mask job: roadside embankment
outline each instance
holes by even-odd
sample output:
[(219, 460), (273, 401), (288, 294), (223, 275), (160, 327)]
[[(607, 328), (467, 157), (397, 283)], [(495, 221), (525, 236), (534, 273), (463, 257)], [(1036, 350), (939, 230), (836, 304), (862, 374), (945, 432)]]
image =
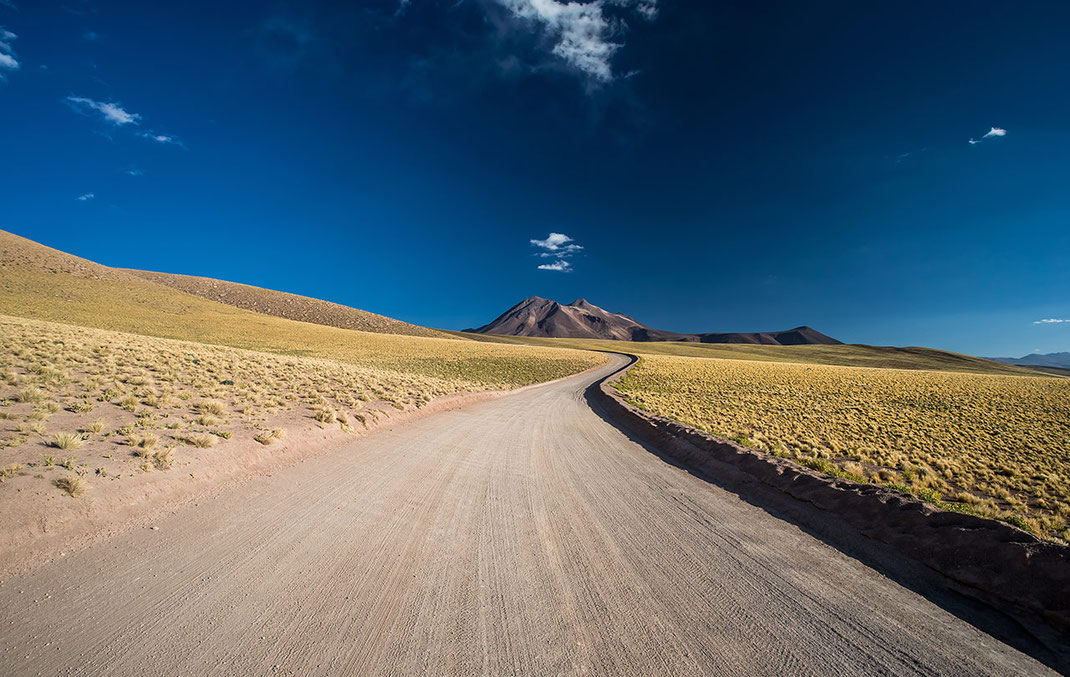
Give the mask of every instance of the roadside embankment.
[(1027, 532), (998, 521), (938, 509), (907, 494), (891, 489), (827, 476), (792, 462), (749, 448), (640, 409), (624, 401), (612, 385), (638, 361), (634, 355), (632, 363), (592, 387), (587, 395), (609, 419), (659, 452), (714, 479), (732, 474), (732, 484), (758, 482), (830, 515), (845, 528), (892, 548), (897, 554), (921, 564), (953, 582), (955, 588), (1017, 619), (1040, 619), (1060, 635), (1070, 636), (1070, 547), (1038, 539)]

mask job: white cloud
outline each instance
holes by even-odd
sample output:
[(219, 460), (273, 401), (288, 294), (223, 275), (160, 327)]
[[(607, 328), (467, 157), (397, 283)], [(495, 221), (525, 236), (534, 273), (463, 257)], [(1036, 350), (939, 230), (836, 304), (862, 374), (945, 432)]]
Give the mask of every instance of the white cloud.
[(531, 239), (530, 244), (543, 250), (535, 255), (544, 258), (551, 258), (556, 259), (551, 263), (539, 265), (537, 269), (565, 272), (571, 272), (571, 265), (566, 259), (570, 257), (575, 253), (583, 249), (583, 247), (575, 243), (571, 237), (561, 233), (551, 232), (545, 240)]
[(557, 256), (563, 253), (572, 253), (583, 249), (583, 247), (573, 243), (573, 238), (560, 233), (551, 232), (545, 240), (531, 239), (530, 243), (538, 247), (548, 250), (542, 256)]
[(558, 260), (549, 264), (543, 264), (538, 266), (538, 270), (543, 270), (563, 272), (571, 272), (572, 268), (570, 263), (565, 260)]
[[(0, 71), (5, 70), (19, 70), (20, 64), (16, 58), (12, 43), (18, 36), (7, 29), (0, 27)], [(0, 73), (0, 80), (4, 79), (2, 73)]]
[(657, 13), (657, 0), (595, 0), (586, 3), (576, 2), (560, 2), (556, 0), (496, 0), (516, 18), (537, 24), (556, 39), (552, 52), (573, 67), (594, 79), (606, 83), (614, 78), (610, 62), (612, 54), (623, 45), (611, 41), (612, 36), (620, 31), (619, 23), (606, 16), (604, 9), (610, 5), (627, 9), (633, 9), (646, 19), (653, 19)]
[(997, 127), (993, 127), (979, 139), (970, 138), (969, 142), (972, 146), (980, 143), (985, 139), (999, 137), (1003, 137), (1007, 135), (1007, 130)]
[(75, 198), (79, 201), (83, 201), (83, 202), (91, 200), (96, 197), (94, 193), (87, 193)]
[(1046, 324), (1053, 324), (1070, 323), (1070, 319), (1066, 319), (1046, 318), (1034, 322), (1033, 324), (1037, 325)]
[(151, 132), (139, 132), (138, 135), (143, 138), (151, 140), (157, 143), (175, 145), (184, 147), (184, 144), (178, 139), (170, 135), (158, 134)]
[(110, 102), (100, 102), (83, 97), (68, 96), (66, 100), (78, 111), (87, 114), (89, 110), (97, 111), (103, 116), (105, 120), (117, 126), (129, 124), (136, 124), (141, 117), (139, 114), (129, 113), (116, 103)]

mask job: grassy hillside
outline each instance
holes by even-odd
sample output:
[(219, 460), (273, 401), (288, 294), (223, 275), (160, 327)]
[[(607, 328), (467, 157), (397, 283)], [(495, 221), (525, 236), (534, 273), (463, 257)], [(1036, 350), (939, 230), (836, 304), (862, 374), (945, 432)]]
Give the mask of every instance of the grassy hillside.
[(358, 309), (318, 299), (238, 283), (193, 276), (134, 270), (124, 270), (133, 275), (204, 298), (258, 313), (299, 321), (346, 329), (379, 333), (434, 337), (446, 337), (443, 332), (411, 324)]
[(623, 395), (636, 406), (755, 448), (795, 460), (814, 469), (853, 480), (894, 486), (949, 509), (1007, 520), (1044, 536), (1070, 540), (1070, 400), (1070, 380), (1058, 378), (870, 368), (648, 355), (617, 386)]
[(0, 230), (0, 315), (38, 319), (88, 327), (280, 354), (338, 360), (352, 364), (440, 378), (468, 385), (462, 388), (507, 388), (556, 378), (582, 370), (602, 360), (597, 356), (569, 350), (547, 350), (521, 346), (364, 332), (306, 323), (248, 311), (192, 295), (120, 270), (109, 268), (38, 244)]
[(535, 346), (558, 347), (625, 352), (643, 355), (657, 355), (729, 359), (770, 362), (783, 362), (923, 370), (952, 371), (975, 373), (1038, 376), (1036, 371), (970, 356), (927, 348), (913, 347), (902, 348), (858, 345), (808, 345), (784, 346), (741, 344), (708, 344), (685, 342), (635, 342), (589, 339), (569, 339), (463, 334), (477, 341)]

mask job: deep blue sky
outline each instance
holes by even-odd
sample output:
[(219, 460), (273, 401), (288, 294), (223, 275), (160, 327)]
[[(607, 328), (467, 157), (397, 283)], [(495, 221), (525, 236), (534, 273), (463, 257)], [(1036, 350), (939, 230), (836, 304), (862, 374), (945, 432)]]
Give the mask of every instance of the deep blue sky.
[[(684, 331), (777, 330), (806, 323), (848, 342), (931, 346), (984, 355), (1070, 350), (1070, 322), (1034, 324), (1070, 315), (1070, 2), (692, 2), (620, 0), (564, 10), (553, 0), (424, 0), (368, 2), (111, 2), (0, 0), (0, 227), (105, 264), (210, 276), (321, 297), (425, 325), (455, 328), (480, 325), (529, 294), (568, 302), (580, 296), (660, 328)], [(553, 232), (573, 237), (570, 273), (536, 268), (560, 259), (530, 243)], [(994, 126), (1007, 131), (973, 144)]]

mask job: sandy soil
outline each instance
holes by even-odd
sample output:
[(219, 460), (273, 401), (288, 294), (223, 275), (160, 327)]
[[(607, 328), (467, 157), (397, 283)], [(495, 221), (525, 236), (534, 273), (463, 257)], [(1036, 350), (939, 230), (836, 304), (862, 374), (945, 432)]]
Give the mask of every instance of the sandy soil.
[(584, 388), (612, 367), (397, 426), (302, 463), (221, 491), (145, 528), (129, 531), (0, 583), (0, 664), (8, 674), (555, 674), (992, 674), (1046, 674), (1044, 667), (795, 527), (647, 452), (594, 414), (583, 399)]

